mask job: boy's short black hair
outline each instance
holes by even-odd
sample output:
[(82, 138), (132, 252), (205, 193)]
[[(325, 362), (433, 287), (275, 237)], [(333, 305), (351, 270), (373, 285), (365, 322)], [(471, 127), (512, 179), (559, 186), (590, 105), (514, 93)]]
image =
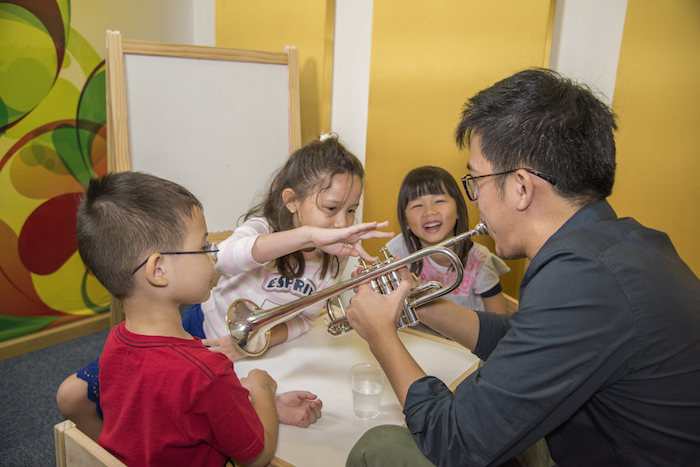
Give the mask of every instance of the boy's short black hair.
[(201, 203), (185, 188), (173, 182), (146, 173), (129, 171), (117, 173), (109, 173), (101, 177), (91, 179), (77, 212), (77, 238), (79, 254), (87, 267), (115, 298), (122, 299), (127, 298), (132, 294), (135, 281), (132, 273), (135, 267), (152, 254), (159, 251), (176, 251), (183, 246), (187, 232), (186, 218), (192, 218), (195, 208), (202, 209)]

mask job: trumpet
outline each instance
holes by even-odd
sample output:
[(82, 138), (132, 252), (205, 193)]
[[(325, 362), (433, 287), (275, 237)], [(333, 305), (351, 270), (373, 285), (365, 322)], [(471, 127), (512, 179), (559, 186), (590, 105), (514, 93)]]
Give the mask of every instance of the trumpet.
[(292, 318), (308, 307), (325, 300), (329, 319), (328, 332), (337, 337), (352, 329), (341, 307), (342, 314), (337, 316), (331, 305), (331, 298), (368, 282), (377, 293), (391, 293), (402, 280), (397, 270), (431, 255), (440, 254), (447, 257), (457, 273), (454, 282), (447, 287), (435, 281), (425, 283), (411, 289), (405, 300), (401, 317), (397, 325), (398, 330), (419, 323), (415, 309), (420, 306), (452, 291), (460, 285), (463, 279), (463, 266), (458, 256), (448, 248), (472, 236), (488, 234), (486, 226), (481, 222), (472, 230), (448, 239), (436, 245), (422, 249), (398, 260), (389, 255), (385, 247), (381, 250), (385, 257), (368, 266), (360, 259), (363, 270), (359, 275), (348, 280), (289, 303), (269, 310), (262, 310), (251, 301), (244, 299), (235, 300), (230, 306), (227, 313), (228, 334), (242, 353), (249, 356), (258, 356), (265, 352), (269, 345), (271, 328)]

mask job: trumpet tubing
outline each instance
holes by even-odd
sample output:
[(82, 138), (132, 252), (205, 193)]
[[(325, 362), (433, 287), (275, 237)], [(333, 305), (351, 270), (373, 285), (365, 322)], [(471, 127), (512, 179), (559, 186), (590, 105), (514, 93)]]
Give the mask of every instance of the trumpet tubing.
[(364, 271), (355, 277), (285, 305), (269, 310), (262, 310), (249, 300), (237, 300), (232, 303), (227, 312), (228, 331), (235, 345), (246, 355), (255, 356), (262, 354), (269, 345), (271, 328), (292, 318), (308, 307), (325, 300), (330, 321), (328, 332), (336, 336), (352, 330), (344, 314), (336, 317), (331, 308), (330, 299), (346, 291), (368, 282), (377, 293), (390, 293), (397, 287), (401, 280), (397, 270), (433, 254), (441, 254), (447, 257), (457, 273), (455, 281), (446, 288), (436, 281), (421, 284), (410, 291), (404, 302), (404, 308), (400, 322), (396, 325), (399, 329), (419, 323), (414, 309), (450, 292), (460, 285), (463, 278), (463, 268), (459, 257), (448, 248), (474, 235), (487, 235), (486, 225), (480, 223), (472, 230), (448, 239), (437, 245), (419, 250), (397, 261), (382, 248), (386, 259), (377, 261), (370, 266), (364, 265)]

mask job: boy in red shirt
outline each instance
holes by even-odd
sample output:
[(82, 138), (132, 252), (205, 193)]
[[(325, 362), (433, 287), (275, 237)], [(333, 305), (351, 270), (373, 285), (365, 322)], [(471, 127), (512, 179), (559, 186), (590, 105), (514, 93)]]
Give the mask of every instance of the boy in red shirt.
[(111, 173), (91, 181), (78, 212), (78, 246), (81, 257), (88, 268), (115, 297), (122, 300), (126, 320), (114, 328), (108, 337), (100, 361), (101, 403), (104, 415), (104, 426), (99, 439), (100, 444), (129, 466), (152, 465), (223, 465), (228, 457), (251, 466), (268, 465), (276, 449), (279, 422), (307, 426), (321, 416), (321, 402), (310, 392), (294, 391), (275, 397), (276, 383), (265, 371), (256, 370), (239, 380), (225, 355), (212, 352), (183, 329), (179, 306), (204, 301), (209, 297), (216, 247), (207, 241), (207, 229), (200, 202), (183, 187), (151, 175), (135, 172)]

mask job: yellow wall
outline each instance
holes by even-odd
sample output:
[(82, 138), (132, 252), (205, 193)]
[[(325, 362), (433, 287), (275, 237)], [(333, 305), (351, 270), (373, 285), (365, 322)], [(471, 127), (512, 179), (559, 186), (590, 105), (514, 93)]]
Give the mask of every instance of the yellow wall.
[[(368, 135), (366, 163), (367, 175), (363, 212), (364, 220), (391, 220), (391, 230), (400, 233), (396, 213), (397, 194), (403, 177), (413, 168), (423, 165), (442, 166), (458, 179), (466, 173), (468, 153), (458, 151), (452, 137), (463, 103), (476, 92), (519, 70), (548, 64), (555, 2), (548, 0), (529, 1), (511, 0), (484, 1), (478, 0), (450, 0), (430, 3), (395, 1), (375, 1), (372, 38)], [(512, 270), (502, 281), (505, 291), (515, 297), (524, 268), (524, 260), (508, 262)], [(471, 227), (478, 222), (478, 210), (468, 202)], [(363, 244), (367, 250), (375, 253), (384, 242), (368, 241)], [(494, 249), (490, 238), (478, 237), (477, 241)]]
[[(524, 2), (516, 0), (447, 0), (431, 3), (429, 8), (417, 2), (376, 0), (374, 4), (367, 155), (366, 159), (367, 179), (363, 211), (365, 220), (390, 220), (393, 231), (399, 231), (395, 211), (396, 196), (403, 176), (413, 167), (426, 164), (442, 165), (457, 178), (465, 173), (468, 154), (457, 150), (451, 138), (462, 104), (469, 96), (522, 68), (547, 65), (555, 0)], [(700, 126), (700, 88), (694, 78), (700, 75), (700, 1), (659, 2), (651, 0), (629, 0), (613, 106), (619, 117), (617, 181), (610, 201), (620, 216), (633, 216), (646, 225), (668, 232), (680, 254), (696, 273), (700, 275), (700, 251), (694, 248), (694, 238), (700, 227), (700, 189), (694, 179), (700, 168), (700, 138), (694, 136)], [(239, 0), (217, 0), (217, 46), (281, 51), (286, 44), (298, 46), (301, 58), (302, 86), (302, 138), (304, 144), (328, 128), (330, 98), (333, 0), (243, 2)], [(513, 271), (502, 280), (507, 292), (515, 296), (525, 262), (508, 262)], [(365, 247), (374, 254), (384, 242), (367, 241)], [(470, 225), (477, 223), (478, 211), (470, 204)], [(477, 240), (493, 248), (490, 238)]]
[(294, 46), (298, 49), (300, 62), (301, 129), (303, 145), (316, 138), (322, 133), (329, 130), (332, 71), (332, 45), (334, 25), (334, 0), (258, 0), (254, 1), (238, 0), (216, 0), (216, 46), (243, 49), (282, 52), (286, 46)]
[(610, 201), (619, 216), (631, 216), (647, 226), (667, 232), (681, 256), (689, 265), (696, 275), (700, 275), (700, 249), (696, 248), (700, 227), (700, 138), (698, 134), (700, 121), (700, 2), (693, 0), (662, 2), (651, 0), (629, 0), (622, 42), (613, 107), (619, 118), (619, 133), (617, 137), (618, 165), (616, 184)]

